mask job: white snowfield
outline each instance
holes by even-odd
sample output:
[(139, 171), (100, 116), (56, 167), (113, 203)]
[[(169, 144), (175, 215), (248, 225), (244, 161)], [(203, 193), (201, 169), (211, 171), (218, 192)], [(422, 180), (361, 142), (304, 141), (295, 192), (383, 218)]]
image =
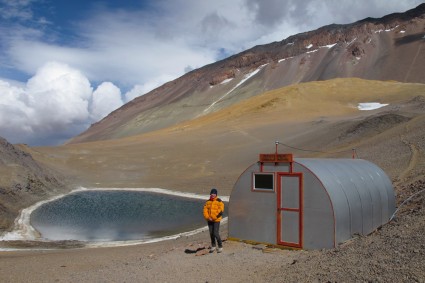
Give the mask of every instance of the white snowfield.
[(390, 104), (383, 104), (376, 102), (368, 102), (366, 103), (359, 103), (357, 107), (359, 110), (364, 111), (379, 109), (380, 108), (388, 105)]
[[(259, 66), (257, 69), (245, 75), (243, 79), (235, 86), (230, 90), (218, 99), (215, 101), (205, 109), (203, 111), (204, 113), (207, 112), (216, 104), (222, 100), (237, 88), (244, 83), (249, 79), (254, 76), (263, 68), (269, 64), (266, 64)], [(227, 83), (233, 79), (228, 79), (224, 81), (223, 80), (222, 85), (224, 82)]]

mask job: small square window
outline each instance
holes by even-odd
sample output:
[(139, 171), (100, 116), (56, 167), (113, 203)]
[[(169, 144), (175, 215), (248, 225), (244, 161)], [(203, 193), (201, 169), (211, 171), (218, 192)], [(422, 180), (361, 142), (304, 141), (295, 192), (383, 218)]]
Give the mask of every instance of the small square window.
[(270, 191), (274, 191), (274, 174), (272, 173), (254, 173), (253, 176), (253, 189), (255, 190)]

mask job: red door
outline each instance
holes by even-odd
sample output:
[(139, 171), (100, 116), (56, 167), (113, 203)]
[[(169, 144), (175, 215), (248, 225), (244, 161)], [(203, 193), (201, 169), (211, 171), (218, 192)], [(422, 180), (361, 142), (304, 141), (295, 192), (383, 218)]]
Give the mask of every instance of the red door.
[(277, 212), (277, 244), (293, 247), (297, 247), (302, 248), (302, 200), (303, 196), (302, 191), (302, 173), (277, 173), (278, 181)]

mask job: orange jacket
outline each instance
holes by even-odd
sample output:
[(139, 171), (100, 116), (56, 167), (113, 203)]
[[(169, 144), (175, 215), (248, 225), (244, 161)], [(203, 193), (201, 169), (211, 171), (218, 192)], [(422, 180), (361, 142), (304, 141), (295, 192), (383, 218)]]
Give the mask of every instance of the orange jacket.
[(220, 198), (216, 197), (215, 199), (206, 201), (205, 206), (204, 204), (203, 212), (204, 218), (208, 221), (216, 222), (220, 222), (222, 219), (222, 215), (224, 212), (224, 204)]

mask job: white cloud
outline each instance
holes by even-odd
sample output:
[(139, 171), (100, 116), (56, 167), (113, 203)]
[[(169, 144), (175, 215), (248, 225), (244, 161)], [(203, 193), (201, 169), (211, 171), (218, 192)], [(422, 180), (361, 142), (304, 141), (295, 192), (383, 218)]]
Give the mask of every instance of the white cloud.
[(139, 85), (135, 85), (132, 89), (125, 94), (125, 101), (128, 102), (141, 95), (146, 92), (146, 90), (145, 86)]
[(27, 20), (32, 19), (33, 15), (33, 14), (29, 6), (31, 4), (32, 0), (18, 0), (20, 1), (12, 0), (1, 0), (2, 7), (0, 7), (0, 18), (9, 19), (13, 18), (23, 20)]
[(174, 79), (174, 77), (170, 75), (165, 75), (164, 73), (164, 75), (156, 77), (155, 79), (148, 82), (142, 85), (136, 85), (129, 91), (124, 95), (125, 97), (125, 102), (128, 102), (132, 100), (137, 97), (147, 93), (152, 90)]
[(90, 108), (91, 115), (90, 116), (93, 121), (99, 120), (103, 118), (108, 114), (119, 107), (122, 106), (123, 102), (121, 98), (121, 92), (119, 88), (110, 82), (105, 82), (100, 85), (97, 88), (93, 93), (92, 98), (92, 102)]
[(35, 75), (22, 87), (15, 86), (5, 81), (0, 80), (0, 132), (12, 142), (20, 142), (25, 141), (32, 144), (55, 143), (62, 142), (86, 129), (89, 124), (101, 118), (122, 105), (121, 94), (119, 89), (111, 83), (107, 82), (101, 84), (94, 93), (88, 79), (79, 71), (64, 64), (53, 62), (49, 62), (37, 71)]
[(87, 78), (78, 71), (69, 67), (69, 66), (54, 62), (49, 62), (37, 71), (36, 75), (28, 81), (26, 91), (28, 100), (27, 105), (36, 112), (31, 114), (33, 115), (31, 123), (40, 127), (50, 124), (68, 124), (68, 123), (85, 121), (88, 116), (88, 101), (92, 93), (92, 89)]
[(15, 128), (17, 132), (27, 132), (32, 130), (28, 126), (28, 113), (30, 112), (30, 108), (26, 105), (25, 101), (25, 97), (24, 90), (18, 87), (13, 86), (8, 82), (0, 80), (0, 94), (1, 92), (0, 101), (0, 129), (2, 133), (11, 131)]
[(395, 12), (402, 12), (414, 8), (424, 2), (420, 0), (405, 0), (401, 1), (393, 0), (379, 0), (369, 1), (365, 0), (361, 1), (341, 0), (331, 0), (329, 1), (317, 1), (321, 3), (319, 11), (327, 11), (327, 14), (333, 18), (335, 23), (339, 23), (344, 24), (354, 22), (362, 19), (368, 17), (378, 18)]

